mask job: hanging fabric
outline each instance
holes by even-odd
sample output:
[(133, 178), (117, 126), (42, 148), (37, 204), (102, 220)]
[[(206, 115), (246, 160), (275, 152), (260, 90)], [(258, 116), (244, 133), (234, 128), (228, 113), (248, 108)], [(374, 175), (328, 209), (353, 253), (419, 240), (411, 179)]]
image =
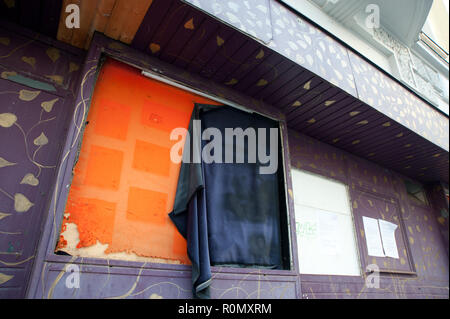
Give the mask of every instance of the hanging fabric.
[[(182, 162), (173, 211), (169, 215), (181, 234), (187, 239), (188, 253), (192, 266), (193, 294), (199, 298), (208, 298), (211, 275), (211, 266), (252, 267), (274, 269), (282, 269), (282, 252), (280, 224), (280, 189), (279, 174), (283, 172), (279, 167), (273, 174), (261, 174), (260, 168), (267, 165), (256, 156), (256, 162), (249, 161), (252, 151), (259, 155), (259, 147), (265, 147), (266, 151), (270, 149), (271, 140), (269, 134), (271, 128), (278, 130), (278, 123), (255, 113), (249, 113), (226, 106), (219, 107), (211, 105), (196, 104), (191, 119), (189, 130), (192, 141), (188, 143), (191, 157), (201, 158), (201, 152), (211, 140), (199, 140), (202, 136), (198, 133), (194, 136), (194, 120), (201, 120), (201, 133), (212, 127), (221, 133), (222, 159), (219, 163), (202, 160), (198, 163)], [(253, 129), (256, 135), (256, 149), (249, 149), (248, 138), (239, 148), (234, 141), (232, 163), (225, 163), (225, 152), (230, 150), (225, 138), (227, 128)], [(244, 163), (237, 163), (237, 152), (244, 152)], [(279, 154), (278, 139), (275, 151)], [(261, 139), (266, 143), (257, 143)], [(194, 144), (202, 146), (196, 148)]]

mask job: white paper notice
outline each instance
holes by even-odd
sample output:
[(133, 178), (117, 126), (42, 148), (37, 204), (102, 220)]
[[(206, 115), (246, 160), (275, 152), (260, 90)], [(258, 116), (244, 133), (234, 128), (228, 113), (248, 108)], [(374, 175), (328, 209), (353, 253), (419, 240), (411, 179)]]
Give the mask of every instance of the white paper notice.
[(367, 245), (368, 253), (369, 256), (381, 257), (385, 257), (383, 250), (383, 248), (377, 219), (375, 219), (363, 216), (363, 220), (365, 236)]
[(384, 250), (386, 256), (398, 259), (399, 258), (395, 235), (395, 230), (396, 230), (398, 226), (396, 224), (382, 220), (380, 218), (379, 223), (381, 236)]
[(317, 212), (319, 219), (319, 229), (321, 249), (324, 254), (329, 255), (336, 255), (340, 253), (338, 230), (339, 228), (339, 216), (336, 214), (321, 210), (318, 210)]

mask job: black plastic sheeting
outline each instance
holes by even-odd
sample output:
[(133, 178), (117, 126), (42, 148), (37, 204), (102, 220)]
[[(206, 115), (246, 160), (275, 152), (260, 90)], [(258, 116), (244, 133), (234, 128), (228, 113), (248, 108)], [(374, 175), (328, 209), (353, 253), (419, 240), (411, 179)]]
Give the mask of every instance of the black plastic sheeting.
[[(255, 163), (248, 162), (248, 138), (239, 150), (245, 152), (244, 163), (236, 163), (236, 149), (234, 149), (232, 163), (225, 163), (225, 128), (254, 128), (256, 133), (256, 141), (265, 133), (265, 138), (266, 154), (269, 155), (270, 137), (270, 128), (278, 129), (278, 123), (255, 113), (249, 113), (226, 106), (219, 106), (196, 104), (191, 119), (189, 130), (191, 140), (189, 144), (191, 159), (201, 154), (201, 148), (195, 147), (194, 138), (202, 148), (211, 141), (205, 140), (199, 141), (201, 135), (193, 129), (194, 120), (201, 120), (201, 132), (208, 128), (217, 128), (222, 134), (222, 163), (207, 163), (203, 160), (199, 163), (186, 163), (184, 158), (181, 167), (173, 211), (169, 215), (179, 231), (187, 240), (187, 248), (192, 267), (193, 295), (198, 298), (209, 298), (209, 286), (211, 282), (211, 265), (218, 265), (240, 267), (253, 267), (275, 269), (283, 269), (280, 221), (280, 188), (284, 187), (279, 176), (284, 171), (280, 162), (277, 171), (271, 174), (260, 174), (260, 167), (269, 165), (261, 162), (258, 155)], [(278, 140), (275, 150), (278, 159), (279, 145)], [(256, 156), (259, 147), (257, 142)], [(266, 130), (257, 130), (262, 127)]]

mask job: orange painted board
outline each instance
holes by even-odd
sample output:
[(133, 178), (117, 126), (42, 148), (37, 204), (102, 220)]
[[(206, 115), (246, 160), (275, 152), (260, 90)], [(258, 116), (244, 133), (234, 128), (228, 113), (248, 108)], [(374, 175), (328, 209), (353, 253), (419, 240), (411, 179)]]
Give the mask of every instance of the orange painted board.
[[(180, 166), (170, 160), (170, 149), (177, 141), (170, 141), (170, 133), (173, 129), (182, 127), (187, 129), (192, 111), (195, 103), (219, 104), (218, 103), (141, 75), (139, 70), (125, 64), (109, 59), (104, 64), (97, 81), (88, 117), (78, 162), (74, 169), (74, 175), (66, 206), (61, 235), (57, 248), (75, 255), (84, 256), (85, 250), (98, 246), (107, 246), (105, 250), (98, 249), (91, 251), (89, 255), (102, 258), (111, 258), (107, 255), (118, 253), (122, 255), (116, 258), (126, 258), (131, 255), (143, 258), (154, 258), (166, 262), (189, 263), (185, 239), (180, 235), (168, 216), (173, 207)], [(68, 234), (69, 230), (73, 232), (76, 225), (76, 234)]]

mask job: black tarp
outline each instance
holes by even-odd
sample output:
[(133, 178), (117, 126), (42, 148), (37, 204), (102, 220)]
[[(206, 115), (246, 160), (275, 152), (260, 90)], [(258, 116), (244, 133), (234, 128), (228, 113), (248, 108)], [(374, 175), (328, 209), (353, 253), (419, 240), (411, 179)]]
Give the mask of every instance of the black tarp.
[[(202, 148), (210, 141), (199, 141), (201, 134), (194, 135), (193, 120), (201, 120), (201, 132), (208, 128), (217, 128), (222, 134), (222, 163), (208, 163), (202, 160), (201, 163), (186, 163), (184, 158), (181, 167), (173, 211), (169, 215), (179, 231), (187, 239), (188, 255), (192, 264), (193, 295), (199, 298), (208, 298), (211, 275), (211, 265), (218, 265), (240, 267), (255, 267), (275, 269), (282, 269), (282, 254), (280, 224), (280, 182), (279, 175), (282, 170), (281, 165), (274, 174), (260, 174), (259, 168), (268, 164), (262, 164), (256, 155), (256, 163), (250, 163), (246, 154), (244, 163), (236, 163), (236, 151), (234, 147), (233, 163), (225, 163), (225, 128), (255, 128), (257, 142), (261, 134), (266, 134), (265, 144), (268, 155), (270, 140), (269, 133), (271, 128), (278, 128), (278, 123), (257, 114), (245, 112), (226, 106), (217, 106), (196, 104), (191, 119), (189, 130), (191, 141), (189, 145), (191, 157), (200, 156), (201, 149), (193, 143), (194, 138)], [(248, 155), (248, 138), (239, 150)], [(280, 146), (277, 144), (277, 157)], [(262, 127), (267, 130), (257, 130)]]

